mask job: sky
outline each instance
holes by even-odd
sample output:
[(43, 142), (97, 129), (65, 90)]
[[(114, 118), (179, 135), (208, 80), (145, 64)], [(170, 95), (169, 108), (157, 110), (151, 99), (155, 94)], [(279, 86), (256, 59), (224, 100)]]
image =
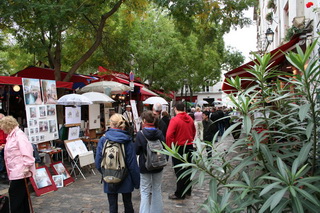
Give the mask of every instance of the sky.
[[(230, 33), (226, 34), (224, 37), (224, 39), (226, 46), (230, 46), (233, 47), (239, 51), (246, 57), (245, 59), (245, 63), (251, 61), (251, 57), (252, 57), (249, 53), (252, 51), (256, 51), (256, 37), (257, 33), (255, 24), (251, 25), (251, 26), (236, 30), (231, 30)], [(247, 11), (245, 11), (245, 16), (250, 18), (253, 19), (253, 8), (251, 8)]]

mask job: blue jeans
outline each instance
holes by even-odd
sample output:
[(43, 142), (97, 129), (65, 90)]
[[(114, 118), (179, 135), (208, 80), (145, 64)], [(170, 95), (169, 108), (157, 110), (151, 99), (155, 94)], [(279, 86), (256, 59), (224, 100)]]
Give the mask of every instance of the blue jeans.
[(163, 211), (163, 205), (161, 188), (163, 171), (156, 173), (152, 173), (140, 174), (140, 190), (141, 196), (140, 209), (140, 213), (162, 213)]

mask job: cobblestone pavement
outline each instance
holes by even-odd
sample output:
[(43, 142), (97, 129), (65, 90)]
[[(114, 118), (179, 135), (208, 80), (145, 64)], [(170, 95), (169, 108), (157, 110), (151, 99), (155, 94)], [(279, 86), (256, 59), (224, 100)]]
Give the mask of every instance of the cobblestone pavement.
[[(102, 184), (100, 183), (101, 175), (96, 170), (96, 176), (85, 170), (86, 179), (83, 179), (79, 174), (74, 183), (62, 188), (60, 188), (56, 191), (37, 197), (32, 190), (31, 195), (34, 211), (37, 213), (53, 213), (57, 212), (80, 213), (78, 212), (87, 213), (97, 213), (108, 212), (108, 203), (106, 194), (103, 193)], [(164, 213), (190, 213), (197, 212), (200, 204), (205, 200), (208, 194), (208, 190), (205, 184), (202, 189), (197, 186), (193, 188), (192, 196), (184, 200), (171, 200), (167, 198), (175, 189), (175, 183), (176, 179), (171, 164), (171, 160), (169, 163), (164, 169), (162, 191), (164, 206)], [(132, 197), (135, 212), (139, 212), (140, 198), (139, 190), (134, 190)], [(232, 136), (228, 136), (226, 140), (222, 142), (218, 149), (222, 151), (228, 149), (233, 140)], [(0, 184), (0, 193), (4, 194), (7, 190), (8, 184)], [(121, 195), (119, 195), (119, 212), (124, 212)], [(203, 210), (199, 212), (207, 212)]]

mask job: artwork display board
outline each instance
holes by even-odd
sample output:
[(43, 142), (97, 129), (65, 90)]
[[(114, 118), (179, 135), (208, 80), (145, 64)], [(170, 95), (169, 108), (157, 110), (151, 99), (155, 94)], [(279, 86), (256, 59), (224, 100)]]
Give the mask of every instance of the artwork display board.
[(98, 104), (91, 104), (93, 105), (89, 105), (89, 129), (96, 129), (100, 128), (100, 105)]
[[(56, 99), (56, 88), (55, 81), (49, 80), (41, 80), (41, 88), (39, 79), (22, 78), (23, 85), (23, 89), (25, 100), (27, 120), (28, 131), (25, 133), (28, 135), (30, 142), (36, 144), (47, 141), (54, 140), (59, 138), (57, 120), (57, 114), (56, 107), (54, 99)], [(47, 96), (44, 103), (43, 102), (43, 95)]]
[(74, 180), (64, 165), (60, 160), (59, 162), (57, 162), (50, 164), (50, 166), (53, 171), (55, 175), (61, 175), (62, 177), (63, 182), (63, 186), (67, 186), (72, 183), (74, 182)]
[(30, 180), (36, 194), (38, 196), (48, 193), (52, 191), (56, 191), (57, 189), (57, 188), (48, 169), (48, 167), (44, 166), (36, 168), (36, 172), (33, 177), (30, 177)]
[(65, 140), (64, 142), (66, 147), (69, 154), (72, 159), (75, 159), (75, 157), (81, 154), (86, 153), (88, 152), (87, 148), (81, 139), (77, 139), (75, 140)]
[(47, 141), (54, 140), (59, 138), (58, 134), (58, 130), (56, 112), (56, 105), (27, 105), (26, 108), (26, 112), (28, 124), (28, 134), (30, 142), (35, 143), (35, 144)]
[(65, 107), (65, 124), (81, 124), (81, 107), (77, 106), (78, 107)]

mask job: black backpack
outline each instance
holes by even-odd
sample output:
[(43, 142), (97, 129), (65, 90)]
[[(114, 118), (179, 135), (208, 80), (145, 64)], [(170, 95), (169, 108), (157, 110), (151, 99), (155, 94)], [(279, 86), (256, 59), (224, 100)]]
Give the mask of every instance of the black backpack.
[(113, 141), (106, 140), (103, 147), (102, 156), (101, 166), (102, 174), (102, 178), (106, 183), (113, 184), (118, 184), (122, 182), (126, 177), (128, 174), (128, 170), (126, 166), (125, 159), (125, 153), (124, 144), (115, 142)]
[(160, 169), (166, 166), (167, 164), (167, 162), (166, 155), (163, 154), (158, 152), (159, 150), (163, 150), (163, 147), (161, 142), (159, 139), (155, 140), (148, 140), (145, 136), (141, 130), (142, 135), (144, 136), (147, 141), (146, 151), (145, 156), (146, 161), (145, 164), (146, 169), (149, 171)]

